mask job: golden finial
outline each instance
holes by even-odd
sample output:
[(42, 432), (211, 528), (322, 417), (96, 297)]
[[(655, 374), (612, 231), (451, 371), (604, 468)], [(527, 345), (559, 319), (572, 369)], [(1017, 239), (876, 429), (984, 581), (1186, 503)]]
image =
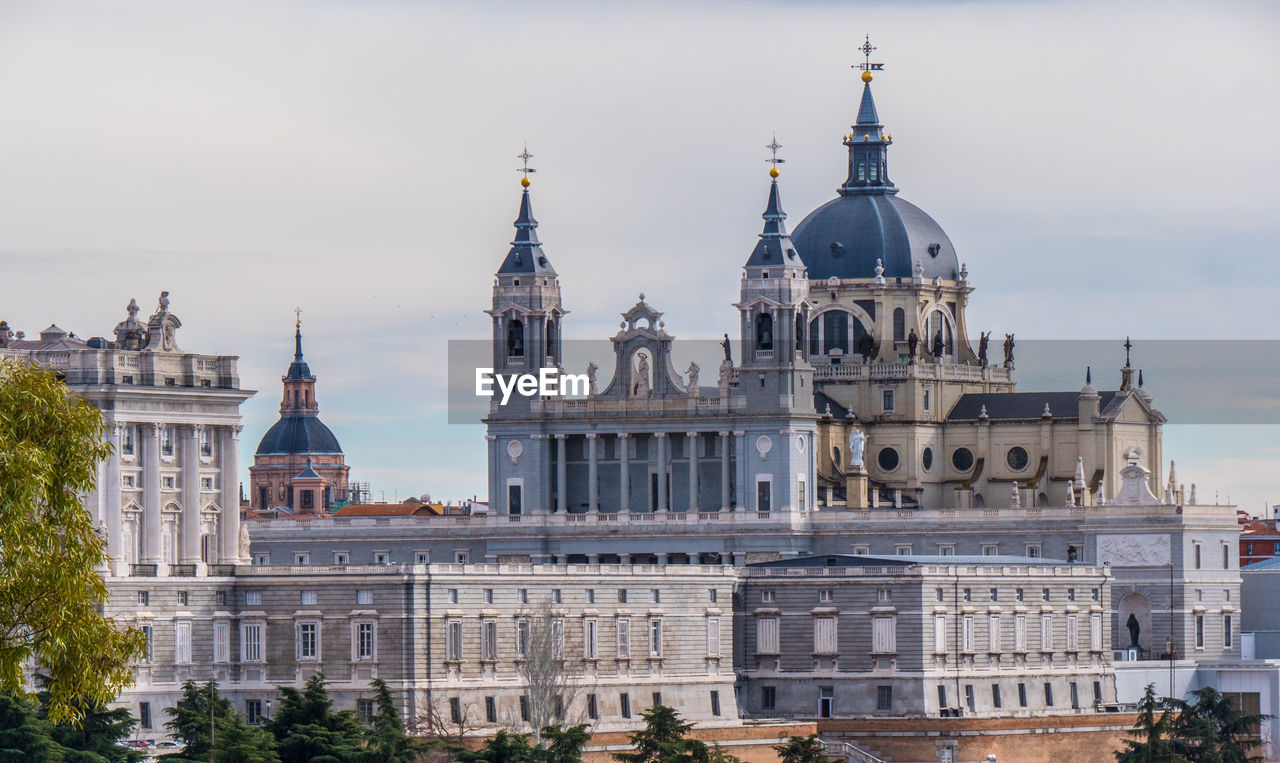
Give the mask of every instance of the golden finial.
[(300, 329), (300, 315), (303, 309), (299, 306), (294, 307), (295, 315), (295, 328)]
[(531, 182), (528, 177), (523, 177), (520, 182), (521, 186), (526, 188), (530, 186)]
[(865, 71), (861, 73), (861, 78), (864, 83), (868, 83), (872, 81), (873, 77), (870, 71)]
[(774, 167), (769, 170), (769, 174), (771, 178), (777, 178), (779, 174), (779, 170), (775, 167)]

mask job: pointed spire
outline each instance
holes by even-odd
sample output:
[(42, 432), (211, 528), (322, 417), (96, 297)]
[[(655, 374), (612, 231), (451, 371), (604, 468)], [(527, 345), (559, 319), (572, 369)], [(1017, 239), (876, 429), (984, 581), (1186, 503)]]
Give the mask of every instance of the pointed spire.
[(871, 91), (872, 71), (882, 71), (883, 64), (870, 62), (870, 54), (874, 49), (868, 39), (860, 49), (866, 56), (866, 62), (853, 67), (862, 70), (861, 78), (864, 84), (856, 119), (850, 134), (846, 135), (843, 142), (849, 148), (848, 177), (838, 191), (843, 196), (862, 194), (879, 195), (898, 193), (888, 176), (887, 165), (887, 148), (892, 142), (892, 137), (884, 132)]
[(528, 152), (526, 146), (523, 152), (516, 157), (523, 161), (523, 167), (516, 170), (524, 175), (521, 179), (522, 193), (518, 216), (514, 222), (515, 232), (514, 238), (510, 243), (512, 247), (498, 270), (498, 274), (518, 274), (522, 273), (556, 275), (541, 247), (536, 231), (539, 224), (533, 214), (529, 187), (531, 183), (529, 175), (537, 171), (528, 166), (528, 161), (533, 155)]
[(296, 312), (295, 329), (295, 351), (293, 361), (290, 365), (285, 376), (285, 380), (315, 380), (303, 356), (300, 326), (300, 308), (295, 308)]
[(855, 126), (859, 128), (873, 128), (877, 131), (882, 128), (878, 116), (871, 90), (870, 82), (865, 82)]
[(777, 157), (777, 152), (782, 146), (776, 142), (776, 136), (767, 147), (772, 153), (772, 157), (765, 161), (773, 165), (769, 172), (771, 179), (770, 188), (765, 210), (762, 215), (764, 222), (763, 230), (759, 236), (760, 240), (753, 249), (745, 267), (791, 266), (804, 267), (791, 241), (785, 223), (787, 216), (782, 207), (778, 181), (779, 172), (778, 165), (786, 161)]

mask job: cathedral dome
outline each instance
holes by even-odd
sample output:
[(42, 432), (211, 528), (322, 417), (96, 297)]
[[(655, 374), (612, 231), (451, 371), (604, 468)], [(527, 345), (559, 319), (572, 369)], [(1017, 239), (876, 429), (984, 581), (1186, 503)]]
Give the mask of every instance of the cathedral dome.
[(335, 436), (329, 428), (313, 415), (286, 415), (276, 422), (262, 438), (255, 454), (263, 455), (268, 454), (343, 453)]
[(952, 281), (959, 280), (959, 266), (954, 247), (944, 231), (930, 216), (914, 205), (892, 194), (853, 193), (840, 196), (811, 212), (793, 232), (791, 238), (807, 268), (810, 280), (874, 278), (877, 260), (882, 261), (884, 278), (912, 278), (915, 261), (922, 263), (924, 277), (931, 280), (936, 277)]

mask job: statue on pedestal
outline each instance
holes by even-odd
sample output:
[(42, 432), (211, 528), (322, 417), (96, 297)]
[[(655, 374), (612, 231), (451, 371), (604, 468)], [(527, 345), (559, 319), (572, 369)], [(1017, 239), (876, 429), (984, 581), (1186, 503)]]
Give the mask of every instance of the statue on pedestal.
[(698, 384), (700, 371), (700, 367), (695, 362), (691, 362), (686, 372), (688, 378), (687, 387), (690, 394), (696, 394), (698, 389)]
[(1130, 613), (1126, 622), (1126, 627), (1129, 632), (1131, 642), (1130, 647), (1139, 647), (1140, 625), (1135, 615)]
[(1003, 344), (1004, 362), (1005, 367), (1012, 367), (1014, 358), (1014, 333), (1007, 334)]
[(721, 344), (724, 354), (724, 361), (732, 364), (731, 349), (731, 344), (727, 333), (725, 333), (724, 338)]
[(864, 447), (868, 437), (861, 429), (853, 429), (849, 435), (850, 467), (861, 468), (864, 466)]
[(985, 368), (988, 364), (988, 346), (991, 332), (980, 333), (978, 357), (981, 366)]
[(913, 327), (910, 331), (907, 339), (909, 359), (913, 362), (916, 356), (919, 342), (919, 338)]

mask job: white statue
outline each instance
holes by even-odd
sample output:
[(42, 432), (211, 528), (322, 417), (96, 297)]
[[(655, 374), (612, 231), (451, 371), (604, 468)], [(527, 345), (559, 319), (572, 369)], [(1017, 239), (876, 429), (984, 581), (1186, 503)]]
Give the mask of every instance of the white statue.
[(633, 384), (633, 396), (646, 398), (651, 396), (651, 390), (649, 376), (649, 364), (647, 355), (641, 353), (638, 357), (638, 362), (633, 375), (635, 381)]
[(589, 362), (586, 368), (586, 373), (589, 383), (589, 395), (596, 395), (598, 392), (596, 374), (598, 370), (598, 366), (593, 362)]
[(247, 523), (241, 523), (239, 527), (238, 548), (238, 556), (241, 560), (250, 558), (250, 540), (248, 527)]
[(854, 428), (849, 435), (850, 466), (855, 467), (864, 467), (864, 447), (868, 437), (862, 430)]
[(722, 395), (727, 393), (732, 380), (733, 365), (731, 361), (726, 359), (721, 364), (719, 370), (718, 386)]
[(1094, 504), (1098, 506), (1102, 506), (1106, 504), (1106, 501), (1104, 495), (1102, 482), (1100, 480), (1095, 496)]
[(690, 393), (697, 393), (700, 369), (696, 362), (691, 362), (686, 372), (688, 377), (687, 387)]
[(1015, 480), (1012, 485), (1011, 491), (1010, 508), (1020, 508), (1020, 493), (1018, 484)]

